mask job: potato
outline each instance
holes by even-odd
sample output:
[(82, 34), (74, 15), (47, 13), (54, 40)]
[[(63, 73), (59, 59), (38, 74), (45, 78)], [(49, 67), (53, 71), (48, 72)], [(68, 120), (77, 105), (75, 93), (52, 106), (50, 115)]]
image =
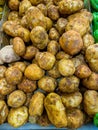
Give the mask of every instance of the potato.
[(60, 13), (63, 14), (71, 14), (76, 12), (82, 9), (84, 4), (81, 0), (61, 0), (58, 4)]
[(37, 87), (36, 82), (37, 81), (33, 81), (26, 78), (25, 77), (19, 85), (18, 83), (18, 89), (19, 89), (25, 92), (26, 93), (30, 93), (34, 91), (34, 89), (35, 91)]
[(54, 55), (56, 55), (57, 51), (58, 53), (59, 47), (59, 43), (57, 41), (53, 40), (52, 40), (48, 43), (47, 47), (47, 51), (53, 54)]
[(32, 97), (32, 93), (26, 93), (26, 101), (24, 105), (24, 106), (29, 107), (30, 101)]
[(47, 16), (47, 8), (44, 4), (40, 3), (42, 4), (38, 4), (38, 6), (37, 6), (44, 15), (45, 16)]
[(61, 0), (53, 0), (54, 4), (57, 5), (58, 5)]
[(70, 108), (78, 107), (82, 101), (82, 94), (79, 92), (73, 92), (75, 93), (67, 94), (61, 96), (62, 102), (63, 103), (65, 107)]
[(81, 37), (79, 33), (73, 30), (69, 30), (71, 31), (68, 31), (64, 33), (63, 34), (60, 38), (59, 41), (61, 47), (65, 52), (66, 53), (70, 55), (74, 55), (78, 53), (79, 53), (83, 46), (83, 42)]
[(59, 86), (58, 89), (62, 92), (66, 93), (70, 93), (75, 92), (79, 90), (79, 85), (80, 81), (79, 78), (78, 78), (75, 76), (71, 76), (69, 77), (65, 77), (60, 79), (58, 86)]
[(20, 24), (16, 22), (18, 21), (6, 21), (3, 25), (3, 31), (7, 34), (13, 37), (19, 37), (23, 39), (25, 43), (26, 42), (29, 42), (30, 40), (30, 34), (29, 30), (25, 28), (20, 25), (18, 25)]
[(89, 77), (82, 80), (82, 83), (86, 88), (94, 90), (98, 90), (98, 82), (97, 84), (98, 80), (98, 74), (93, 72), (92, 72), (90, 76)]
[(70, 59), (66, 59), (65, 58), (61, 59), (58, 63), (58, 69), (61, 75), (64, 76), (70, 76), (74, 74), (75, 70), (75, 68), (73, 63)]
[(91, 69), (92, 70), (96, 72), (97, 74), (98, 70), (98, 59), (97, 61), (98, 55), (98, 45), (96, 44), (92, 45), (90, 45), (87, 49), (85, 55), (85, 57)]
[(16, 62), (12, 65), (17, 68), (22, 72), (24, 72), (26, 68), (26, 66), (27, 66), (25, 62), (24, 62), (18, 61), (20, 62)]
[(43, 112), (44, 106), (44, 98), (45, 98), (44, 94), (40, 92), (36, 92), (32, 97), (30, 101), (29, 110), (30, 117), (31, 116), (35, 116), (33, 117), (37, 116), (41, 116)]
[(35, 57), (35, 56), (38, 51), (38, 49), (32, 45), (28, 46), (27, 46), (25, 54), (23, 56), (24, 59), (29, 60), (30, 60)]
[(9, 8), (14, 11), (17, 11), (19, 8), (19, 4), (20, 4), (19, 0), (9, 0), (8, 3)]
[(19, 37), (15, 37), (13, 40), (13, 48), (16, 54), (20, 56), (24, 55), (26, 50), (25, 44), (23, 40)]
[(10, 67), (6, 70), (5, 75), (6, 81), (10, 84), (15, 85), (21, 82), (23, 74), (22, 76), (22, 72), (16, 67), (12, 66)]
[(19, 5), (19, 14), (20, 16), (24, 16), (26, 11), (29, 9), (27, 8), (30, 8), (32, 6), (30, 1), (28, 0), (22, 0)]
[(81, 127), (84, 123), (84, 115), (82, 111), (78, 109), (74, 108), (75, 109), (71, 109), (67, 110), (67, 115), (68, 127), (71, 128), (77, 128)]
[(49, 31), (49, 38), (52, 40), (57, 40), (58, 41), (60, 36), (58, 32), (55, 28), (51, 28)]
[(16, 54), (15, 53), (13, 49), (13, 46), (12, 45), (8, 45), (4, 47), (0, 50), (0, 59), (2, 62), (0, 64), (6, 63), (10, 63), (16, 61), (17, 61), (21, 58)]
[(6, 105), (5, 101), (1, 100), (0, 101), (0, 125), (4, 123), (5, 122), (8, 115), (9, 110), (8, 109), (7, 105)]
[(53, 0), (43, 0), (44, 4), (48, 7), (48, 6), (53, 5)]
[(0, 94), (4, 95), (8, 95), (9, 94), (17, 88), (15, 87), (17, 86), (8, 84), (5, 78), (1, 78), (3, 79), (0, 79)]
[(33, 124), (37, 123), (37, 121), (39, 117), (37, 116), (29, 116), (29, 121), (32, 125)]
[(5, 73), (7, 69), (3, 64), (1, 67), (0, 65), (0, 79), (4, 78)]
[(47, 17), (45, 17), (46, 29), (47, 31), (51, 29), (53, 25), (53, 23), (51, 19)]
[(27, 107), (23, 106), (22, 107), (16, 108), (11, 108), (9, 112), (8, 119), (8, 123), (12, 126), (16, 128), (21, 126), (25, 124), (27, 122), (28, 116), (28, 111)]
[(20, 90), (17, 90), (13, 92), (8, 96), (7, 104), (8, 102), (8, 106), (15, 108), (17, 108), (21, 106), (25, 103), (26, 99), (26, 96), (24, 92)]
[(53, 5), (51, 5), (47, 8), (47, 12), (48, 16), (50, 19), (56, 21), (54, 20), (59, 20), (57, 19), (61, 16), (59, 16), (59, 12), (57, 6)]
[(36, 55), (36, 59), (40, 67), (45, 70), (49, 70), (53, 68), (52, 67), (54, 66), (56, 60), (54, 55), (48, 52), (38, 52)]
[[(44, 73), (44, 69), (43, 71), (37, 64), (30, 64), (26, 69), (24, 73), (24, 74), (28, 79), (33, 80), (39, 80), (42, 76), (43, 78), (45, 71)], [(36, 73), (35, 74), (35, 72), (36, 72)]]
[(97, 112), (98, 114), (98, 92), (94, 90), (87, 90), (84, 94), (84, 100), (83, 101), (84, 105), (84, 109), (86, 113), (90, 116), (94, 116)]
[(67, 54), (63, 51), (59, 51), (56, 56), (56, 59), (59, 60), (60, 60), (64, 58), (68, 59), (72, 57), (71, 56)]
[(63, 18), (59, 18), (56, 24), (56, 28), (60, 34), (63, 34), (65, 30), (65, 26), (67, 25), (67, 19)]
[(37, 5), (43, 2), (43, 0), (30, 0), (31, 4), (33, 5)]
[(54, 78), (47, 76), (45, 76), (41, 78), (38, 82), (38, 87), (46, 92), (49, 92), (47, 93), (52, 92), (53, 92), (57, 86), (57, 83), (55, 79)]
[(79, 79), (80, 77), (80, 79), (89, 77), (91, 75), (91, 71), (89, 67), (85, 65), (79, 65), (76, 69), (75, 74)]
[(88, 31), (89, 33), (90, 24), (89, 26), (89, 21), (80, 17), (81, 18), (74, 18), (73, 20), (69, 21), (65, 27), (65, 29), (66, 31), (73, 30), (79, 33), (80, 33), (81, 36), (84, 36)]
[(58, 128), (65, 127), (67, 126), (67, 121), (65, 109), (62, 103), (61, 99), (59, 95), (55, 93), (52, 93), (48, 94), (44, 101), (44, 105), (49, 119), (53, 125), (54, 125)]
[(36, 26), (36, 27), (32, 29), (30, 36), (31, 40), (33, 45), (39, 49), (43, 49), (47, 46), (48, 40), (48, 35), (44, 28), (40, 26)]

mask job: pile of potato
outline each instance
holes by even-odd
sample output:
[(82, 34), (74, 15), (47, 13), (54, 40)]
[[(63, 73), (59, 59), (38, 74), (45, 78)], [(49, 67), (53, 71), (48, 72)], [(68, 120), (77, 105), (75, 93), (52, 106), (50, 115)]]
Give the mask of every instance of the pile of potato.
[(83, 0), (8, 0), (8, 5), (10, 9), (10, 12), (8, 16), (8, 20), (3, 24), (3, 31), (10, 36), (10, 45), (6, 46), (0, 50), (0, 116), (0, 124), (7, 122), (14, 127), (19, 127), (23, 125), (27, 122), (40, 124), (42, 126), (47, 126), (51, 124), (59, 128), (63, 127), (76, 128), (80, 127), (86, 123), (92, 120), (93, 116), (98, 112), (98, 59), (98, 46), (95, 42), (91, 34), (90, 25), (92, 21), (92, 14), (85, 9), (84, 10), (84, 5)]

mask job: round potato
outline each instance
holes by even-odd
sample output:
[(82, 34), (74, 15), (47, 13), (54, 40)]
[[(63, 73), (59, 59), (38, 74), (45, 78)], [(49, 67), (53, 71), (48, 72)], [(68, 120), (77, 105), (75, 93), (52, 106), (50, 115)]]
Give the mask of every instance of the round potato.
[(17, 11), (19, 8), (19, 4), (20, 4), (19, 0), (9, 0), (8, 3), (9, 8), (14, 11)]
[(65, 107), (70, 108), (78, 107), (82, 101), (82, 94), (79, 92), (73, 92), (75, 93), (67, 94), (61, 96), (62, 102), (63, 103)]
[(67, 110), (67, 115), (68, 127), (71, 128), (77, 128), (81, 127), (84, 123), (84, 115), (82, 111), (78, 109), (74, 109), (76, 108)]
[(81, 37), (79, 33), (73, 30), (69, 30), (71, 31), (68, 31), (64, 33), (63, 34), (60, 38), (59, 42), (61, 46), (61, 47), (65, 52), (66, 53), (70, 55), (74, 55), (78, 53), (79, 53), (83, 46), (83, 42)]
[(97, 74), (98, 72), (98, 59), (97, 61), (98, 57), (98, 45), (96, 44), (92, 45), (90, 45), (86, 50), (85, 57), (91, 69), (92, 70), (96, 72)]
[(1, 94), (0, 95), (0, 100), (5, 100), (6, 98), (6, 96)]
[(54, 55), (48, 52), (38, 52), (36, 55), (36, 59), (40, 67), (45, 70), (49, 70), (53, 68), (52, 67), (54, 66), (56, 60)]
[(44, 98), (45, 98), (44, 94), (40, 92), (36, 92), (32, 97), (30, 101), (29, 110), (30, 117), (31, 116), (41, 116), (43, 112), (44, 108)]
[(55, 79), (54, 78), (47, 76), (45, 76), (41, 78), (38, 82), (38, 87), (46, 92), (49, 92), (47, 93), (52, 92), (53, 92), (57, 86), (57, 83)]
[(97, 112), (98, 114), (98, 92), (93, 90), (87, 90), (84, 94), (84, 100), (83, 101), (84, 105), (84, 109), (87, 114), (91, 116), (94, 116)]
[(15, 21), (19, 23), (20, 25), (20, 20), (19, 13), (16, 11), (11, 11), (8, 15), (8, 20), (11, 21)]
[(60, 60), (64, 58), (69, 59), (71, 58), (71, 56), (67, 54), (63, 51), (59, 51), (56, 56), (56, 59), (59, 60)]
[(48, 35), (44, 28), (40, 26), (36, 26), (36, 27), (32, 29), (30, 36), (31, 40), (33, 45), (39, 49), (43, 49), (47, 46), (48, 40)]
[(84, 1), (78, 0), (68, 0), (64, 1), (66, 0), (61, 0), (58, 4), (60, 13), (63, 14), (71, 14), (76, 12), (83, 8), (84, 3), (82, 2)]
[(2, 65), (1, 67), (0, 65), (0, 79), (4, 78), (5, 73), (7, 69), (6, 67)]
[(79, 78), (78, 78), (75, 76), (71, 76), (69, 77), (61, 78), (61, 80), (60, 80), (58, 85), (59, 85), (58, 89), (62, 92), (66, 93), (64, 92), (69, 93), (75, 92), (79, 90), (79, 85), (80, 81)]
[(48, 94), (44, 101), (44, 105), (49, 119), (53, 125), (54, 125), (58, 128), (65, 127), (67, 126), (67, 120), (64, 106), (63, 105), (61, 99), (59, 95), (55, 93), (52, 93)]
[(8, 106), (15, 108), (17, 108), (21, 106), (25, 103), (26, 99), (26, 96), (24, 92), (20, 90), (17, 90), (13, 92), (8, 96), (7, 104), (8, 102)]
[(49, 37), (51, 40), (55, 40), (58, 41), (60, 36), (58, 32), (55, 28), (51, 28), (49, 31)]
[(12, 66), (10, 67), (6, 70), (5, 75), (6, 81), (10, 84), (15, 85), (21, 82), (23, 74), (22, 76), (22, 72), (16, 67)]
[(23, 106), (22, 107), (16, 108), (11, 108), (9, 112), (8, 119), (8, 123), (12, 126), (16, 128), (21, 126), (25, 124), (27, 122), (28, 118), (28, 111), (27, 107)]
[(0, 94), (4, 95), (8, 95), (9, 94), (17, 88), (15, 87), (17, 86), (8, 84), (5, 78), (1, 78), (3, 79), (0, 79)]
[(38, 4), (38, 6), (37, 6), (44, 15), (45, 16), (47, 16), (47, 8), (44, 4), (40, 3), (42, 4)]
[(24, 41), (19, 37), (15, 37), (13, 40), (13, 48), (16, 54), (20, 56), (23, 56), (25, 53), (26, 49)]
[(6, 105), (5, 101), (1, 100), (0, 101), (0, 125), (4, 123), (5, 122), (8, 115), (9, 110), (8, 109), (7, 105)]
[[(43, 78), (45, 71), (44, 73), (44, 69), (43, 71), (37, 64), (30, 64), (25, 70), (24, 74), (28, 79), (33, 80), (39, 80), (42, 76)], [(35, 74), (35, 72), (36, 72), (36, 73)]]
[(24, 62), (18, 61), (20, 62), (16, 62), (12, 65), (17, 68), (22, 72), (24, 72), (26, 68), (26, 66), (27, 66), (25, 62)]
[(82, 80), (83, 85), (87, 88), (90, 89), (94, 90), (98, 90), (98, 74), (93, 72), (92, 72), (90, 76), (89, 77)]
[(25, 92), (26, 93), (30, 93), (34, 91), (35, 89), (36, 91), (37, 86), (36, 85), (36, 81), (33, 81), (26, 78), (25, 77), (19, 85), (18, 83), (18, 89), (19, 89)]
[(70, 76), (74, 74), (75, 70), (75, 68), (73, 63), (70, 59), (66, 59), (65, 58), (61, 59), (58, 63), (58, 69), (61, 75), (66, 76)]

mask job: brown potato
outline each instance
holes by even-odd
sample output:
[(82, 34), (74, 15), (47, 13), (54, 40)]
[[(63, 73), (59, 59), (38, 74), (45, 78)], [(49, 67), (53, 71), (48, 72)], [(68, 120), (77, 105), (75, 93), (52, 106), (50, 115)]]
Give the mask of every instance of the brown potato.
[(80, 33), (81, 36), (83, 36), (88, 32), (90, 27), (89, 22), (89, 21), (80, 17), (81, 18), (74, 18), (73, 20), (69, 21), (65, 27), (65, 29), (66, 31), (73, 30), (79, 33)]
[(83, 100), (84, 105), (84, 109), (87, 114), (91, 116), (94, 116), (97, 112), (98, 114), (98, 92), (93, 90), (87, 90), (84, 94), (84, 102)]
[(7, 104), (8, 102), (8, 106), (15, 108), (17, 108), (21, 106), (25, 103), (26, 99), (26, 96), (24, 92), (20, 90), (17, 90), (13, 92), (8, 96)]
[(18, 89), (19, 89), (25, 92), (26, 93), (30, 93), (34, 91), (35, 89), (36, 91), (37, 86), (36, 85), (36, 81), (33, 81), (26, 78), (25, 77), (19, 85), (18, 83)]
[(78, 53), (79, 53), (83, 46), (83, 42), (81, 37), (79, 33), (73, 30), (69, 30), (71, 31), (68, 31), (64, 33), (63, 34), (60, 38), (59, 42), (61, 46), (61, 47), (65, 52), (66, 53), (70, 55), (74, 55)]
[(54, 55), (48, 52), (38, 52), (36, 55), (36, 59), (40, 67), (45, 70), (49, 70), (53, 68), (52, 67), (54, 66), (56, 60)]
[(0, 79), (4, 78), (5, 73), (7, 69), (3, 64), (1, 67), (0, 65)]
[(43, 0), (30, 0), (31, 4), (33, 5), (37, 5), (43, 2)]
[(67, 54), (63, 51), (59, 51), (56, 56), (56, 59), (59, 60), (60, 60), (64, 58), (68, 59), (72, 57), (71, 56)]
[(27, 107), (23, 106), (22, 107), (16, 108), (11, 108), (9, 112), (8, 119), (8, 123), (12, 126), (16, 128), (21, 126), (25, 124), (27, 122), (28, 116), (28, 111)]
[(88, 46), (87, 51), (86, 49), (85, 57), (91, 69), (92, 70), (96, 72), (97, 74), (98, 72), (98, 59), (97, 61), (98, 55), (98, 45), (96, 44)]
[(38, 4), (38, 6), (37, 6), (44, 15), (45, 16), (47, 16), (47, 8), (44, 4), (40, 3), (42, 4)]
[(24, 55), (26, 50), (25, 44), (23, 40), (19, 37), (15, 37), (13, 40), (13, 48), (16, 54), (20, 56)]
[(17, 68), (22, 72), (24, 72), (26, 68), (26, 66), (27, 66), (25, 62), (24, 62), (18, 61), (20, 62), (16, 62), (12, 65)]
[(4, 123), (5, 122), (8, 115), (9, 110), (8, 109), (7, 105), (6, 105), (5, 101), (1, 100), (0, 101), (0, 125)]
[(59, 43), (57, 41), (53, 40), (52, 40), (48, 43), (47, 47), (47, 51), (53, 54), (54, 55), (56, 55), (57, 51), (58, 53), (59, 47)]
[(62, 102), (63, 103), (65, 107), (70, 108), (78, 107), (82, 101), (82, 94), (79, 92), (73, 92), (75, 93), (67, 94), (61, 96)]
[(79, 0), (68, 0), (64, 1), (66, 0), (61, 0), (58, 4), (60, 13), (63, 14), (71, 14), (76, 12), (83, 8), (84, 4), (83, 1)]
[(30, 117), (31, 116), (41, 116), (43, 112), (44, 106), (44, 98), (45, 98), (44, 94), (40, 92), (36, 92), (32, 97), (30, 101), (29, 110)]
[(53, 92), (57, 86), (57, 83), (55, 79), (51, 77), (47, 76), (45, 76), (41, 78), (38, 82), (38, 87), (46, 92)]
[(83, 79), (82, 84), (83, 82), (83, 84), (86, 88), (94, 90), (98, 90), (98, 74), (93, 72), (92, 72), (90, 76), (87, 78)]
[(29, 60), (35, 57), (35, 56), (38, 51), (38, 49), (32, 45), (28, 46), (27, 46), (25, 54), (23, 56), (24, 59)]
[[(44, 73), (44, 69), (43, 71), (37, 64), (30, 64), (26, 69), (24, 73), (24, 74), (28, 79), (33, 80), (39, 80), (42, 76), (43, 78), (45, 71)], [(35, 74), (35, 72), (36, 72), (36, 73)]]
[(9, 0), (8, 3), (9, 8), (14, 11), (17, 11), (19, 8), (19, 4), (20, 4), (19, 0)]
[(66, 59), (65, 58), (61, 59), (58, 63), (58, 69), (61, 75), (66, 76), (70, 76), (74, 74), (75, 70), (75, 68), (73, 63), (70, 59)]
[(58, 128), (65, 127), (67, 126), (67, 121), (65, 109), (62, 103), (61, 99), (59, 95), (55, 93), (52, 93), (48, 94), (44, 101), (44, 105), (49, 119), (53, 125), (54, 125)]
[(57, 40), (58, 41), (60, 36), (58, 32), (55, 28), (51, 28), (49, 31), (49, 38), (52, 40)]
[(36, 27), (32, 29), (30, 36), (31, 40), (33, 45), (39, 49), (43, 49), (47, 46), (48, 40), (48, 35), (44, 28), (40, 26), (36, 26)]
[(61, 78), (61, 80), (60, 80), (58, 85), (59, 85), (58, 89), (62, 92), (66, 93), (64, 92), (69, 93), (75, 92), (79, 90), (79, 85), (80, 81), (79, 78), (78, 78), (75, 76), (72, 76), (68, 77)]
[(24, 105), (24, 106), (29, 107), (30, 101), (32, 97), (32, 93), (26, 93), (26, 101)]
[(67, 110), (67, 115), (68, 127), (71, 128), (77, 128), (81, 127), (84, 123), (84, 115), (82, 111), (78, 109), (74, 108), (75, 109), (71, 109)]
[(16, 86), (8, 84), (5, 78), (1, 78), (3, 79), (0, 79), (0, 94), (4, 95), (8, 95), (9, 94), (16, 89)]

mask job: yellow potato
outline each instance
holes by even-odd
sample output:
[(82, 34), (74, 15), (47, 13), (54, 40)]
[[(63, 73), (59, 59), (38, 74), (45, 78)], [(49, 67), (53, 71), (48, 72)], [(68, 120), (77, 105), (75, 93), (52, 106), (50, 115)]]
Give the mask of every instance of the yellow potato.
[(17, 11), (19, 8), (19, 2), (20, 4), (19, 0), (9, 0), (8, 3), (9, 8), (14, 11)]
[(37, 6), (44, 15), (47, 16), (47, 7), (45, 5), (41, 3), (42, 4), (38, 4), (38, 6)]

